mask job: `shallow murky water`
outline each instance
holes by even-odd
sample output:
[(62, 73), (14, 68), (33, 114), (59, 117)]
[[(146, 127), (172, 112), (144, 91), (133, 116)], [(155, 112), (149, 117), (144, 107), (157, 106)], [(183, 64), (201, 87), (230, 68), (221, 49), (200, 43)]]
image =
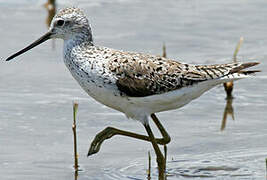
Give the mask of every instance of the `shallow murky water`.
[[(263, 71), (256, 77), (235, 83), (233, 106), (234, 120), (228, 115), (225, 130), (220, 131), (224, 110), (226, 105), (225, 94), (222, 86), (216, 87), (198, 99), (179, 110), (160, 113), (159, 116), (172, 138), (172, 142), (168, 145), (168, 156), (167, 165), (168, 179), (231, 179), (265, 179), (265, 158), (267, 158), (267, 95), (266, 91), (267, 87), (266, 61), (267, 55), (267, 2), (263, 0), (249, 1), (215, 1), (210, 0), (200, 1), (196, 0), (166, 1), (116, 0), (107, 1), (63, 0), (58, 2), (59, 7), (74, 5), (83, 8), (91, 22), (96, 43), (104, 46), (133, 51), (161, 54), (163, 41), (166, 43), (168, 57), (175, 58), (190, 63), (222, 63), (231, 61), (232, 55), (240, 36), (243, 36), (245, 40), (239, 54), (240, 61), (256, 60), (261, 62), (259, 68)], [(82, 170), (78, 175), (78, 180), (91, 179), (145, 179), (148, 162), (147, 152), (152, 150), (151, 144), (122, 137), (115, 137), (104, 143), (99, 154), (86, 158), (88, 147), (95, 134), (106, 127), (111, 126), (140, 133), (145, 133), (141, 124), (127, 119), (123, 115), (96, 102), (87, 96), (73, 79), (62, 62), (62, 42), (57, 40), (53, 51), (51, 41), (40, 46), (9, 63), (0, 60), (0, 179), (26, 179), (30, 180), (43, 179), (57, 180), (62, 179), (74, 179), (73, 169), (72, 124), (72, 103), (74, 99), (79, 103), (78, 124), (78, 140), (79, 162)], [(45, 21), (47, 13), (43, 7), (44, 1), (23, 0), (19, 1), (12, 0), (6, 1), (0, 0), (0, 16), (1, 52), (0, 57), (4, 58), (36, 39), (46, 31)], [(152, 153), (152, 178), (156, 179), (156, 168), (155, 157)]]

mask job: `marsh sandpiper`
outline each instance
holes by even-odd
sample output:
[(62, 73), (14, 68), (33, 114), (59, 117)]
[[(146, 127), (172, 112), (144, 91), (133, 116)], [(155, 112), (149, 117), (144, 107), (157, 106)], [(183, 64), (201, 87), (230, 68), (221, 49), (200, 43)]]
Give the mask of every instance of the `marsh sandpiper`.
[[(259, 64), (256, 62), (223, 64), (215, 65), (194, 65), (178, 62), (174, 60), (158, 56), (150, 55), (141, 53), (129, 52), (94, 45), (91, 28), (88, 20), (82, 11), (77, 8), (65, 8), (58, 13), (53, 19), (50, 28), (47, 33), (30, 45), (6, 59), (8, 61), (49, 39), (54, 38), (59, 38), (64, 40), (64, 50), (63, 55), (65, 64), (73, 76), (87, 93), (96, 100), (105, 105), (123, 113), (129, 118), (140, 121), (144, 126), (148, 134), (148, 136), (121, 130), (112, 127), (108, 127), (96, 135), (89, 149), (88, 156), (98, 152), (103, 141), (115, 135), (122, 135), (151, 142), (157, 156), (157, 161), (159, 169), (159, 179), (164, 179), (164, 173), (165, 169), (164, 158), (158, 144), (165, 145), (170, 142), (170, 137), (154, 113), (180, 108), (210, 89), (215, 86), (226, 82), (248, 77), (258, 71), (247, 71), (243, 69)], [(150, 116), (162, 134), (162, 138), (155, 138), (150, 128), (149, 121)]]

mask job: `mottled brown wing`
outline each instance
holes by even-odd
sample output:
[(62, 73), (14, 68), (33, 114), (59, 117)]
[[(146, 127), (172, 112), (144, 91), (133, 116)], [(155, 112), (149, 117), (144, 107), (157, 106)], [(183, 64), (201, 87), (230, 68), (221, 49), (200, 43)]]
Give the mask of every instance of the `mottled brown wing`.
[(147, 78), (149, 77), (138, 78), (135, 76), (129, 76), (119, 77), (117, 81), (116, 82), (118, 89), (127, 95), (133, 97), (143, 97), (151, 95), (160, 94), (166, 92), (167, 92), (181, 88), (185, 86), (193, 85), (194, 84), (203, 80), (195, 80), (183, 78), (179, 78), (167, 79), (167, 75), (165, 74), (166, 75), (161, 75), (161, 78), (152, 78), (154, 77)]
[(123, 92), (128, 96), (133, 97), (142, 97), (152, 95), (155, 93), (148, 88), (150, 83), (151, 82), (147, 79), (139, 79), (132, 77), (122, 77), (124, 78), (120, 78), (116, 81), (116, 85), (117, 85), (119, 90)]
[(134, 97), (141, 97), (158, 94), (181, 88), (185, 86), (192, 85), (200, 81), (206, 80), (203, 74), (196, 72), (190, 71), (190, 69), (186, 71), (186, 68), (190, 66), (174, 61), (165, 59), (161, 57), (155, 56), (146, 55), (137, 53), (133, 54), (128, 53), (126, 54), (120, 53), (119, 57), (115, 56), (110, 60), (109, 68), (114, 74), (117, 78), (116, 84), (119, 90), (129, 96)]
[(110, 61), (109, 68), (114, 74), (117, 78), (116, 84), (119, 90), (129, 96), (134, 97), (142, 97), (152, 95), (159, 94), (167, 92), (196, 84), (203, 81), (220, 78), (239, 71), (245, 68), (255, 65), (254, 63), (243, 63), (245, 64), (238, 63), (215, 65), (202, 65), (194, 66), (196, 65), (183, 64), (176, 61), (160, 57), (137, 53), (121, 52), (116, 52)]

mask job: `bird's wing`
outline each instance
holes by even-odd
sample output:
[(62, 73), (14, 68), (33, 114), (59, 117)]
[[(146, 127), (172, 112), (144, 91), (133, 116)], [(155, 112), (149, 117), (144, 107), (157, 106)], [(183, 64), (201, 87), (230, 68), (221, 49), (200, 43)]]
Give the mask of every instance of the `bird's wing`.
[(201, 66), (185, 64), (169, 59), (164, 58), (159, 56), (155, 56), (138, 53), (134, 53), (124, 52), (119, 51), (114, 53), (112, 57), (110, 57), (108, 68), (113, 74), (117, 78), (116, 84), (119, 90), (126, 94), (127, 96), (136, 97), (141, 97), (163, 93), (189, 86), (195, 85), (196, 83), (208, 80), (220, 78), (239, 71), (252, 65), (248, 63), (246, 64), (237, 63), (217, 65), (205, 65)]

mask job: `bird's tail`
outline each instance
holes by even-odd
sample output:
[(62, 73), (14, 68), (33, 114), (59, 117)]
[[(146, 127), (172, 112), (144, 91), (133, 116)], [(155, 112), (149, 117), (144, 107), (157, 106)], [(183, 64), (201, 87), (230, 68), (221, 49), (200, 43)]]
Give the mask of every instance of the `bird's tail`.
[(260, 72), (260, 70), (243, 70), (248, 68), (259, 64), (259, 62), (250, 62), (248, 63), (243, 63), (238, 66), (231, 69), (229, 73), (230, 74), (232, 74), (237, 73), (246, 75), (255, 74), (256, 72)]
[(247, 77), (257, 72), (261, 72), (258, 70), (246, 70), (246, 69), (259, 64), (258, 62), (251, 62), (245, 63), (238, 62), (234, 63), (223, 64), (207, 65), (196, 65), (191, 69), (195, 69), (194, 74), (198, 74), (198, 76), (193, 76), (189, 73), (186, 73), (190, 75), (190, 76), (185, 77), (188, 79), (192, 79), (192, 77), (196, 80), (204, 81), (208, 80), (212, 80), (219, 81), (223, 79), (233, 80), (242, 78)]
[(245, 70), (248, 68), (255, 66), (259, 64), (259, 62), (250, 62), (246, 63), (238, 63), (232, 64), (231, 68), (229, 69), (228, 73), (227, 73), (220, 78), (221, 79), (223, 79), (227, 81), (232, 80), (236, 80), (241, 79), (246, 77), (250, 77), (250, 76), (255, 74), (256, 73), (261, 71), (259, 70)]

